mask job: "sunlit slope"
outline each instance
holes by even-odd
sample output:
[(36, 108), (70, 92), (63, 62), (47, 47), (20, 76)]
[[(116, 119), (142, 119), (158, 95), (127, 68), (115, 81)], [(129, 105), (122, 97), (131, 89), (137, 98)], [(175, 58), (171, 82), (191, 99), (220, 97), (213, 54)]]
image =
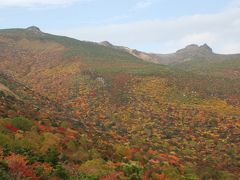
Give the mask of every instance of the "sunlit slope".
[[(156, 67), (156, 66), (149, 63), (146, 63), (132, 55), (126, 52), (119, 50), (103, 46), (93, 42), (80, 41), (75, 39), (70, 38), (61, 36), (57, 36), (40, 32), (36, 32), (26, 29), (11, 29), (7, 30), (0, 30), (0, 37), (1, 49), (6, 53), (8, 53), (6, 57), (9, 55), (20, 58), (17, 60), (19, 61), (22, 59), (26, 60), (31, 57), (33, 59), (37, 60), (42, 59), (42, 63), (47, 63), (43, 60), (47, 59), (49, 67), (51, 67), (51, 63), (58, 61), (58, 64), (67, 64), (77, 62), (83, 67), (100, 71), (118, 72), (122, 71), (132, 73), (140, 73), (138, 68), (141, 68), (141, 73), (161, 73), (158, 71), (167, 68), (160, 65)], [(0, 54), (4, 57), (3, 53)], [(20, 64), (22, 62), (17, 62)]]

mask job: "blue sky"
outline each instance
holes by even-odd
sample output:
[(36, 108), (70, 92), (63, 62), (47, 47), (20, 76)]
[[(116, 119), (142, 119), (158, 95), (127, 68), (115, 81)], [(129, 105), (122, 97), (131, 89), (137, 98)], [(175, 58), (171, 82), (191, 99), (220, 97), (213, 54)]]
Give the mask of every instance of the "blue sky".
[(240, 0), (143, 0), (121, 0), (117, 1), (109, 0), (0, 0), (0, 29), (20, 27), (24, 28), (33, 25), (40, 27), (45, 32), (69, 36), (82, 40), (97, 41), (107, 40), (115, 44), (127, 46), (149, 52), (165, 53), (172, 52), (189, 44), (194, 43), (199, 44), (208, 43), (216, 52), (223, 53), (235, 53), (240, 52)]

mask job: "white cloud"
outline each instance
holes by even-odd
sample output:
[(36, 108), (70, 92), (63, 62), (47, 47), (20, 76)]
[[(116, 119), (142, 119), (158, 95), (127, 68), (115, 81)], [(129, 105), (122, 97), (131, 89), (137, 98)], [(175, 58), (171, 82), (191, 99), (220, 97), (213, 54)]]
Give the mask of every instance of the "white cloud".
[(79, 1), (89, 1), (87, 0), (0, 0), (0, 7), (31, 7), (40, 6), (44, 6), (51, 5), (49, 6), (64, 5), (69, 5)]
[(66, 30), (58, 33), (74, 37), (78, 39), (81, 39), (93, 41), (100, 41), (107, 40), (115, 44), (123, 45), (135, 48), (140, 48), (140, 50), (144, 50), (162, 53), (171, 52), (192, 43), (201, 44), (208, 43), (217, 53), (240, 53), (240, 9), (235, 7), (225, 9), (223, 12), (213, 14), (197, 15), (177, 17), (166, 20), (151, 20), (135, 22), (123, 24), (112, 24), (108, 25), (83, 27), (74, 29)]

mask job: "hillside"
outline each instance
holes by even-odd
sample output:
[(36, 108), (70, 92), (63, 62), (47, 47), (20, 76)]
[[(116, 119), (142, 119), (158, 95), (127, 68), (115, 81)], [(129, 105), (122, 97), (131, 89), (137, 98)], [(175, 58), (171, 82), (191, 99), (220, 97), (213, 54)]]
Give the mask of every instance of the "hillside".
[[(194, 71), (192, 67), (188, 69), (183, 67), (196, 60), (181, 63), (177, 66), (173, 65), (160, 65), (144, 61), (130, 52), (114, 46), (107, 42), (99, 44), (43, 33), (38, 27), (31, 27), (26, 29), (16, 29), (0, 30), (0, 92), (1, 99), (0, 122), (0, 176), (6, 179), (16, 178), (49, 179), (53, 178), (66, 179), (168, 179), (238, 179), (240, 170), (239, 162), (240, 132), (240, 97), (238, 76), (229, 73), (220, 75), (213, 72), (225, 72), (232, 68), (239, 72), (238, 61), (233, 58), (230, 64), (213, 55), (216, 59), (209, 70), (201, 71), (202, 65)], [(205, 45), (200, 47), (196, 46), (190, 46), (175, 53), (190, 58), (192, 51), (197, 51), (200, 61), (206, 61), (202, 55), (206, 53), (213, 54), (211, 49)], [(18, 162), (23, 168), (15, 167)]]

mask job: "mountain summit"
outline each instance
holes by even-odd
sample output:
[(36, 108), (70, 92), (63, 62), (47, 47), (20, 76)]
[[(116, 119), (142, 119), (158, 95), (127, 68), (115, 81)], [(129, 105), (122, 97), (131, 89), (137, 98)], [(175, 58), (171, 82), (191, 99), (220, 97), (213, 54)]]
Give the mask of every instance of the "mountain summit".
[(212, 48), (211, 48), (206, 44), (199, 46), (195, 44), (190, 44), (192, 45), (189, 45), (184, 48), (177, 51), (176, 53), (181, 53), (179, 54), (186, 53), (187, 53), (191, 55), (204, 54), (211, 54), (213, 53)]
[(27, 28), (26, 29), (26, 30), (31, 31), (35, 33), (41, 33), (41, 31), (39, 27), (35, 26), (31, 26)]

